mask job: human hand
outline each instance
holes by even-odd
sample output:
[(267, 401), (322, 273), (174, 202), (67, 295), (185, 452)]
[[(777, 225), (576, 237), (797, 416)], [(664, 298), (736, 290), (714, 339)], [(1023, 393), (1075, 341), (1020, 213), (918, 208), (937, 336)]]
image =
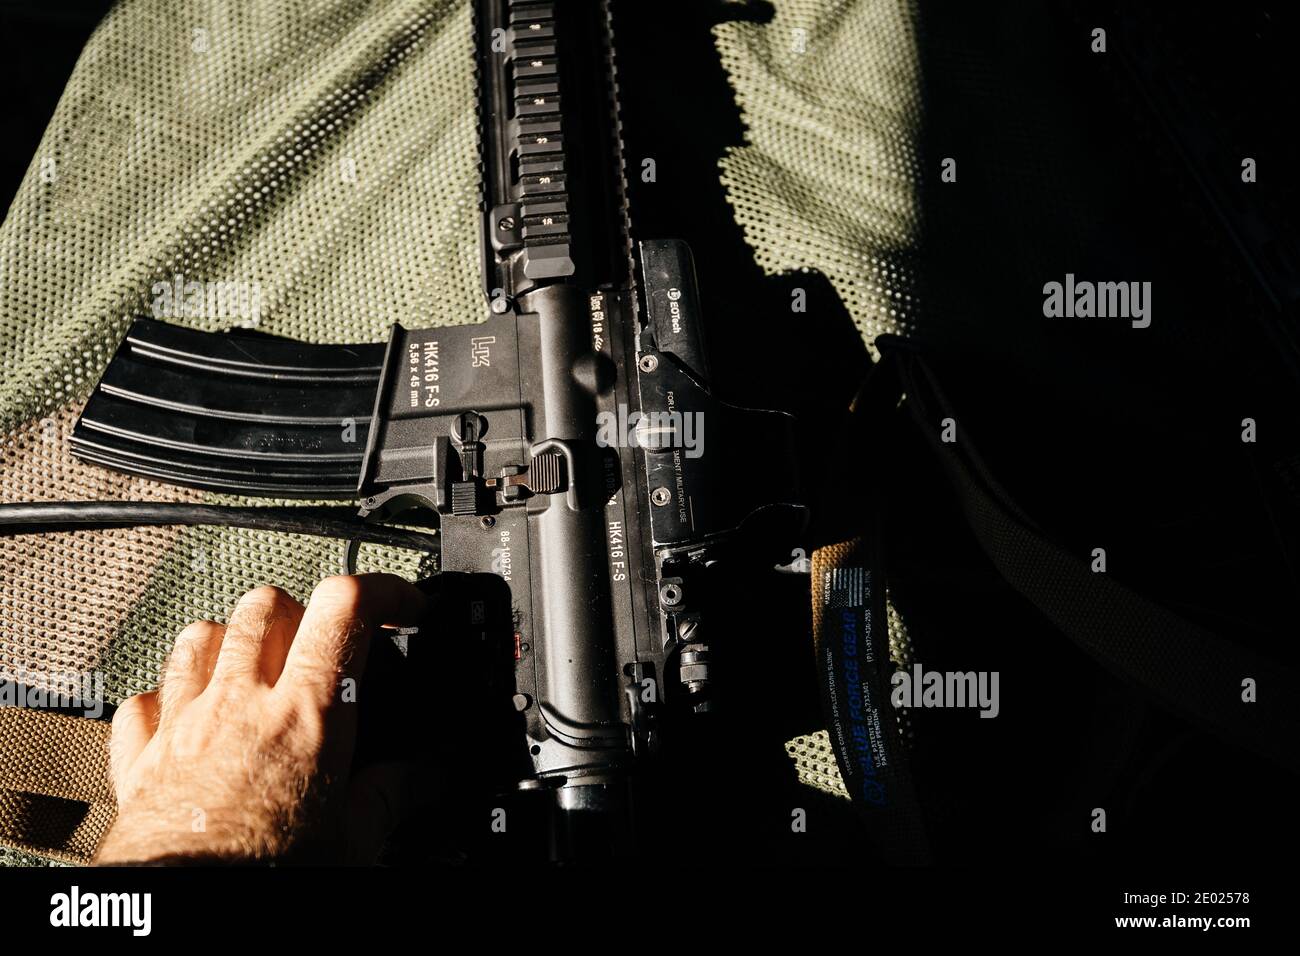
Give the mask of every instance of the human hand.
[[(377, 626), (414, 626), (425, 611), (425, 598), (414, 586), (392, 575), (374, 574), (328, 578), (315, 589), (306, 608), (278, 588), (264, 587), (248, 592), (236, 605), (226, 626), (206, 620), (189, 625), (177, 639), (159, 689), (127, 699), (115, 713), (111, 745), (112, 770), (119, 806), (118, 816), (96, 855), (98, 864), (183, 861), (248, 862), (328, 856), (337, 859), (349, 857), (344, 796), (356, 737), (357, 705), (344, 702), (345, 682), (358, 680), (365, 665), (370, 639)], [(364, 821), (372, 838), (383, 824), (370, 817)]]

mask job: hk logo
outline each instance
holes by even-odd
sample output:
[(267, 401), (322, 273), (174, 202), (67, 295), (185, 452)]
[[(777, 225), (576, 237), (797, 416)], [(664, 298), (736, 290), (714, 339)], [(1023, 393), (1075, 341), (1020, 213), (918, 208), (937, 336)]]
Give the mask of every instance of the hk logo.
[(489, 337), (476, 337), (471, 339), (471, 348), (472, 368), (490, 367), (490, 346), (495, 343), (495, 336)]

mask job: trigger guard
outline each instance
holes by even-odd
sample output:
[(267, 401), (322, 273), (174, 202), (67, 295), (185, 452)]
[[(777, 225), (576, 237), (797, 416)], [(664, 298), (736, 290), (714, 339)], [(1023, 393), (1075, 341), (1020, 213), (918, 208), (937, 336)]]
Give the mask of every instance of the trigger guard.
[(343, 568), (343, 573), (347, 575), (357, 575), (357, 560), (359, 553), (361, 543), (359, 539), (347, 539), (344, 555)]

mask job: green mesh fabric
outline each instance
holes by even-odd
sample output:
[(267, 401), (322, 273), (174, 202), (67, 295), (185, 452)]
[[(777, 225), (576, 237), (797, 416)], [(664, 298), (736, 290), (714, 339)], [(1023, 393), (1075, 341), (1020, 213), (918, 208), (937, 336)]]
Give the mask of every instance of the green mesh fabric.
[(746, 129), (746, 144), (729, 152), (721, 162), (722, 181), (757, 262), (768, 274), (808, 268), (825, 274), (869, 344), (882, 333), (907, 331), (918, 309), (913, 280), (920, 219), (917, 185), (921, 175), (918, 146), (921, 118), (917, 16), (913, 3), (852, 0), (778, 0), (770, 23), (726, 22), (714, 29), (721, 59), (732, 83)]
[[(467, 0), (279, 0), (269, 3), (121, 0), (88, 41), (0, 232), (0, 501), (106, 498), (227, 500), (104, 472), (71, 459), (66, 444), (71, 425), (133, 315), (151, 313), (157, 282), (237, 283), (256, 290), (260, 306), (243, 324), (313, 342), (380, 341), (393, 321), (417, 326), (478, 321), (483, 311), (478, 286), (476, 132), (470, 8)], [(748, 141), (723, 159), (719, 172), (757, 261), (769, 273), (812, 268), (827, 275), (866, 338), (905, 327), (916, 310), (910, 263), (917, 225), (915, 133), (919, 116), (914, 6), (901, 0), (776, 0), (770, 23), (721, 23), (714, 35), (748, 130)], [(341, 569), (340, 544), (297, 536), (214, 528), (114, 530), (0, 539), (0, 672), (40, 676), (98, 673), (109, 702), (154, 686), (175, 634), (194, 618), (224, 619), (238, 595), (269, 581), (304, 599), (318, 579)], [(808, 782), (836, 792), (838, 775), (827, 752), (805, 747)], [(371, 548), (363, 566), (414, 575), (420, 555)], [(213, 331), (232, 324), (227, 316), (171, 315), (168, 320)], [(0, 850), (0, 864), (32, 861)]]

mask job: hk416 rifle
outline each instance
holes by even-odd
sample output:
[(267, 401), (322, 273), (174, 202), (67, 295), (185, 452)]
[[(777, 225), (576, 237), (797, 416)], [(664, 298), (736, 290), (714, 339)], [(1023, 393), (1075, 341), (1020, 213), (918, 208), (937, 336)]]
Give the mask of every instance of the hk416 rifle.
[[(112, 469), (197, 488), (269, 498), (356, 498), (361, 508), (222, 507), (112, 502), (14, 506), (3, 516), (10, 529), (219, 522), (350, 538), (349, 567), (361, 540), (436, 549), (438, 575), (492, 574), (496, 585), (467, 597), (469, 632), (504, 632), (510, 673), (500, 690), (512, 708), (522, 786), (550, 797), (562, 846), (603, 842), (625, 829), (629, 781), (641, 757), (656, 751), (669, 713), (707, 712), (715, 677), (712, 650), (723, 635), (704, 609), (711, 566), (736, 559), (737, 535), (757, 512), (803, 514), (789, 415), (734, 407), (712, 394), (692, 254), (681, 241), (631, 239), (624, 187), (610, 13), (598, 0), (479, 0), (476, 19), (482, 174), (482, 275), (486, 316), (474, 324), (436, 328), (394, 326), (386, 344), (314, 345), (250, 332), (204, 333), (147, 318), (135, 320), (84, 410), (70, 441), (77, 457)], [(418, 512), (436, 517), (436, 532), (409, 531), (386, 523), (419, 521)]]

